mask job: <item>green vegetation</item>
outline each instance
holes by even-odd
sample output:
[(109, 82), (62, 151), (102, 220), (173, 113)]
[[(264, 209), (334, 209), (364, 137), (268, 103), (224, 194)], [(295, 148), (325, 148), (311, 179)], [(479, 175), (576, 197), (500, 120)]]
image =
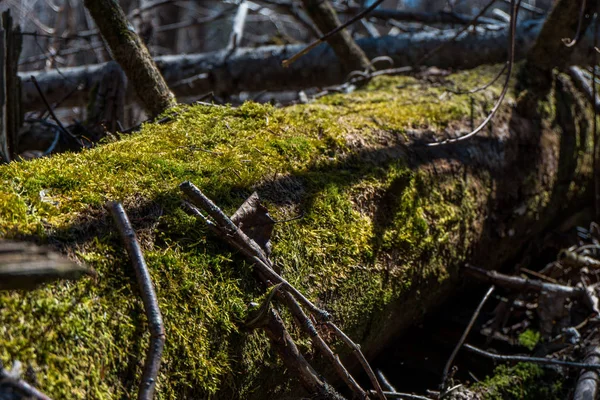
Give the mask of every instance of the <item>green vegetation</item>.
[[(180, 208), (179, 182), (191, 180), (230, 215), (253, 190), (257, 190), (276, 219), (305, 214), (299, 221), (277, 225), (273, 239), (274, 259), (290, 282), (323, 307), (360, 343), (370, 332), (384, 329), (385, 307), (421, 290), (414, 282), (444, 282), (465, 256), (477, 205), (485, 201), (474, 194), (476, 179), (433, 177), (424, 170), (409, 167), (403, 148), (395, 144), (411, 129), (439, 131), (454, 122), (469, 120), (469, 98), (445, 92), (445, 87), (472, 86), (473, 71), (452, 76), (437, 86), (410, 78), (381, 77), (354, 94), (328, 96), (315, 103), (280, 109), (248, 102), (239, 108), (212, 106), (180, 106), (172, 123), (145, 125), (141, 132), (83, 152), (0, 166), (0, 237), (32, 240), (57, 246), (97, 270), (98, 278), (50, 285), (30, 293), (10, 292), (0, 294), (0, 360), (6, 363), (19, 360), (35, 369), (40, 387), (53, 398), (123, 398), (135, 394), (148, 340), (146, 320), (132, 270), (104, 203), (108, 200), (122, 201), (140, 238), (157, 291), (166, 326), (167, 342), (157, 389), (159, 399), (218, 397), (248, 398), (257, 393), (284, 391), (288, 383), (277, 374), (261, 375), (278, 362), (261, 332), (244, 332), (239, 323), (247, 314), (246, 304), (264, 294), (251, 274), (251, 266)], [(496, 72), (498, 67), (478, 71), (482, 83)]]
[(538, 343), (542, 335), (537, 331), (532, 330), (528, 329), (519, 335), (519, 345), (523, 346), (529, 350), (533, 350)]
[(494, 371), (494, 375), (475, 385), (474, 390), (485, 399), (494, 400), (500, 400), (517, 399), (521, 400), (534, 399), (563, 399), (565, 394), (563, 391), (562, 380), (552, 377), (553, 373), (549, 370), (538, 365), (527, 363), (520, 363), (514, 366), (500, 365)]

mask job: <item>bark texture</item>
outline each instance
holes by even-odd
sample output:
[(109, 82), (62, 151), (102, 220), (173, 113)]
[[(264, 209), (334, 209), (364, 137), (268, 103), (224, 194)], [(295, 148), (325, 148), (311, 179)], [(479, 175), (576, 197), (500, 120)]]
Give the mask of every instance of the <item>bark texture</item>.
[(552, 68), (563, 70), (567, 67), (572, 54), (576, 46), (582, 43), (569, 47), (565, 45), (565, 40), (576, 39), (578, 33), (585, 33), (592, 20), (592, 15), (598, 10), (598, 0), (586, 0), (583, 18), (580, 18), (582, 1), (558, 0), (547, 19), (547, 23), (543, 26), (534, 46), (528, 54), (525, 66), (522, 71), (522, 76), (528, 86), (532, 87), (547, 88), (552, 82)]
[(146, 47), (131, 25), (127, 20), (123, 11), (116, 1), (108, 0), (86, 0), (85, 4), (110, 48), (114, 59), (120, 64), (136, 92), (146, 111), (152, 116), (156, 116), (175, 104), (175, 99), (156, 66)]
[[(355, 42), (348, 31), (345, 29), (331, 37), (327, 41), (338, 57), (346, 73), (356, 70), (371, 70), (371, 65), (369, 60), (361, 48)], [(319, 30), (325, 34), (337, 28), (341, 23), (331, 3), (327, 0), (303, 0), (303, 4), (305, 9)]]

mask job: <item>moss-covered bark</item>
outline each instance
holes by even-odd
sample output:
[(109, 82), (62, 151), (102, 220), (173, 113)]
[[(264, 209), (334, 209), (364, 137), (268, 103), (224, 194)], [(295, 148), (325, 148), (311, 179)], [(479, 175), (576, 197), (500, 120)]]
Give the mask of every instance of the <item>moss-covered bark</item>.
[[(315, 103), (282, 109), (249, 103), (235, 109), (217, 106), (180, 107), (174, 121), (165, 125), (147, 124), (139, 134), (77, 154), (68, 154), (0, 167), (0, 236), (50, 242), (98, 271), (98, 280), (56, 284), (30, 293), (0, 294), (0, 360), (7, 362), (17, 359), (36, 369), (41, 388), (56, 398), (113, 398), (130, 395), (136, 390), (148, 334), (132, 272), (108, 213), (101, 207), (107, 199), (123, 201), (144, 247), (166, 324), (165, 358), (157, 386), (157, 398), (284, 398), (294, 383), (270, 350), (262, 332), (245, 332), (238, 323), (246, 317), (246, 304), (262, 294), (246, 261), (181, 210), (178, 183), (189, 179), (231, 214), (253, 190), (257, 190), (277, 220), (305, 213), (299, 221), (276, 225), (272, 254), (287, 280), (328, 311), (371, 357), (402, 330), (460, 286), (459, 267), (467, 260), (495, 268), (570, 209), (582, 209), (591, 168), (586, 114), (566, 77), (558, 80), (552, 97), (537, 102), (538, 120), (524, 119), (512, 110), (510, 97), (491, 130), (464, 143), (432, 148), (423, 146), (423, 141), (468, 127), (470, 98), (446, 92), (446, 87), (472, 87), (494, 75), (499, 66), (453, 75), (436, 85), (410, 78), (380, 77), (353, 94), (328, 96)], [(326, 377), (330, 374), (306, 340), (299, 341), (300, 348)], [(475, 96), (476, 112), (480, 118), (499, 88)]]
[(136, 92), (146, 111), (153, 117), (175, 105), (175, 99), (168, 87), (144, 44), (126, 17), (118, 2), (111, 0), (86, 0), (84, 3), (109, 46), (115, 60), (120, 64)]

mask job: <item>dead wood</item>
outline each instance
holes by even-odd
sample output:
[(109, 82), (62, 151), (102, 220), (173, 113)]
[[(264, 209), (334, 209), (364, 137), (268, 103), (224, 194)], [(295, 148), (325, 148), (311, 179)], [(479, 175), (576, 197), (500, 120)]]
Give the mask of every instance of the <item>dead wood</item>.
[(42, 284), (64, 279), (74, 280), (90, 273), (88, 269), (45, 247), (41, 247), (27, 242), (17, 242), (0, 240), (0, 290), (33, 289)]
[(18, 64), (22, 43), (21, 31), (18, 25), (14, 27), (12, 18), (9, 11), (5, 11), (1, 16), (0, 25), (0, 162), (8, 162), (16, 158), (18, 146), (18, 132), (22, 123), (23, 117), (21, 109), (21, 83), (18, 77)]
[(150, 329), (150, 342), (139, 387), (138, 400), (149, 400), (153, 399), (158, 374), (160, 367), (165, 341), (165, 333), (163, 321), (154, 287), (140, 246), (125, 210), (120, 203), (112, 202), (107, 204), (132, 262), (136, 276)]
[[(575, 391), (573, 395), (573, 400), (593, 400), (598, 398), (600, 383), (600, 375), (597, 370), (583, 370), (579, 376), (575, 387)], [(600, 364), (600, 347), (596, 346), (591, 346), (586, 349), (586, 355), (584, 361), (587, 364)]]
[[(167, 83), (178, 98), (198, 97), (206, 93), (233, 94), (245, 91), (272, 91), (295, 90), (311, 87), (321, 87), (342, 83), (346, 78), (343, 68), (332, 49), (326, 45), (321, 45), (287, 68), (282, 67), (282, 62), (303, 49), (304, 45), (268, 46), (256, 48), (238, 48), (235, 53), (226, 58), (222, 52), (156, 57), (156, 62)], [(68, 106), (85, 104), (89, 93), (95, 85), (103, 79), (105, 63), (46, 72), (31, 72), (20, 75), (23, 81), (22, 92), (23, 109), (30, 111), (44, 108), (35, 89), (28, 79), (31, 74), (36, 77), (50, 103), (55, 103), (64, 98), (65, 93), (73, 92), (62, 104)], [(436, 66), (440, 68), (466, 69), (485, 64), (505, 62), (507, 58), (508, 29), (496, 30), (478, 30), (473, 33), (464, 33), (455, 40), (447, 44), (423, 61), (423, 66)], [(406, 34), (363, 39), (356, 41), (370, 59), (381, 56), (389, 56), (396, 67), (411, 66), (454, 36), (457, 30), (449, 30), (442, 33), (421, 33), (417, 35)], [(533, 44), (544, 21), (524, 21), (517, 28), (515, 60), (523, 59)], [(587, 52), (574, 52), (573, 63), (585, 63), (589, 57)]]

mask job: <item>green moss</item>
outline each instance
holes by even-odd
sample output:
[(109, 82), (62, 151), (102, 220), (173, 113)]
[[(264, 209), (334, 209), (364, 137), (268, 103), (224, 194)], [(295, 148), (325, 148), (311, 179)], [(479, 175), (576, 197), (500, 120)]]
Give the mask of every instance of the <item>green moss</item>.
[[(288, 384), (279, 374), (265, 379), (265, 368), (279, 365), (262, 333), (240, 330), (248, 303), (263, 293), (252, 275), (250, 265), (180, 209), (181, 196), (177, 188), (180, 182), (190, 179), (230, 215), (254, 189), (260, 192), (274, 217), (281, 219), (303, 213), (301, 220), (275, 226), (273, 256), (286, 278), (327, 310), (358, 340), (376, 327), (385, 307), (410, 294), (424, 280), (444, 281), (464, 257), (478, 201), (483, 201), (468, 178), (432, 178), (429, 173), (408, 167), (406, 160), (378, 157), (375, 146), (382, 129), (393, 135), (416, 127), (438, 129), (469, 117), (469, 97), (445, 94), (445, 89), (409, 78), (382, 77), (371, 82), (367, 89), (350, 95), (330, 95), (313, 104), (280, 109), (248, 102), (239, 108), (212, 106), (178, 107), (173, 121), (164, 125), (146, 124), (140, 133), (78, 153), (0, 166), (0, 235), (10, 238), (34, 238), (66, 248), (97, 271), (98, 279), (50, 285), (30, 293), (0, 293), (0, 361), (19, 360), (35, 368), (41, 388), (54, 398), (91, 398), (108, 399), (134, 396), (149, 338), (135, 277), (104, 204), (107, 200), (122, 200), (140, 237), (166, 325), (167, 341), (157, 391), (159, 399), (221, 396), (248, 398), (254, 393), (285, 391)], [(358, 134), (368, 145), (360, 151), (352, 147), (347, 138)], [(468, 74), (459, 74), (447, 82), (447, 87), (463, 84)]]
[(511, 367), (503, 365), (496, 368), (492, 377), (489, 377), (484, 381), (475, 385), (474, 389), (481, 394), (484, 399), (494, 400), (519, 399), (525, 400), (530, 399), (562, 399), (565, 395), (561, 380), (554, 377), (551, 371), (538, 365), (527, 363), (520, 363)]
[(528, 329), (521, 334), (520, 334), (518, 339), (520, 345), (525, 347), (529, 350), (533, 350), (538, 343), (542, 335), (537, 331), (532, 330)]

